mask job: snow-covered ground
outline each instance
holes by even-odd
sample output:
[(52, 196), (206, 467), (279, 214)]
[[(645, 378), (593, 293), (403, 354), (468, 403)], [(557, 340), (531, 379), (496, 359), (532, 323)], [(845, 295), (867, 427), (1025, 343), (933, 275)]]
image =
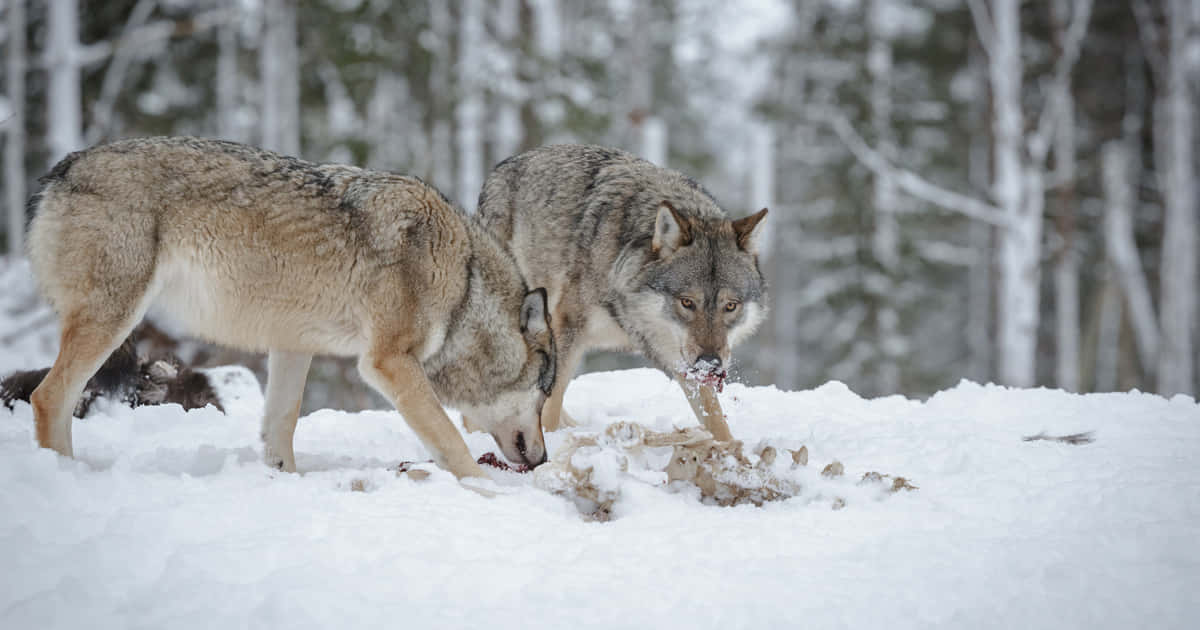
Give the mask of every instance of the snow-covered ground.
[[(34, 448), (30, 406), (0, 413), (0, 628), (329, 628), (333, 627), (758, 628), (1191, 628), (1200, 616), (1200, 408), (1188, 397), (1164, 398), (1138, 393), (1079, 396), (1044, 390), (1015, 390), (964, 383), (923, 403), (896, 397), (865, 401), (836, 382), (805, 393), (731, 385), (722, 396), (734, 433), (750, 443), (762, 438), (807, 445), (813, 471), (836, 459), (845, 464), (845, 478), (825, 481), (822, 499), (811, 494), (758, 508), (704, 506), (690, 493), (627, 479), (611, 523), (584, 522), (571, 502), (533, 487), (529, 475), (495, 472), (503, 495), (483, 499), (440, 471), (424, 482), (396, 476), (387, 467), (428, 455), (396, 413), (319, 411), (300, 420), (296, 443), (299, 475), (279, 474), (260, 464), (257, 416), (263, 400), (237, 369), (218, 374), (230, 413), (165, 406), (133, 409), (100, 403), (99, 413), (74, 423), (75, 461)], [(591, 432), (621, 419), (662, 430), (694, 423), (681, 392), (657, 371), (637, 370), (586, 375), (573, 382), (565, 406)], [(863, 492), (853, 483), (868, 469), (906, 476), (920, 489), (893, 495)], [(1020, 440), (1039, 431), (1060, 434), (1094, 430), (1096, 442), (1080, 446)], [(489, 437), (471, 433), (467, 441), (476, 455), (496, 449)], [(829, 492), (848, 496), (844, 509), (830, 509)], [(552, 449), (566, 438), (562, 432), (549, 436)]]

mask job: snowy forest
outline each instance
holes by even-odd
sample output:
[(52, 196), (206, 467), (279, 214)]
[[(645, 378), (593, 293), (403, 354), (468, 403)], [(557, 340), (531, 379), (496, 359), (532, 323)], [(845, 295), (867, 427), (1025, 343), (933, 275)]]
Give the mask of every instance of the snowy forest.
[[(620, 147), (694, 176), (736, 217), (770, 207), (762, 258), (771, 287), (772, 314), (755, 337), (738, 350), (737, 380), (791, 390), (839, 379), (860, 395), (925, 395), (965, 380), (1081, 391), (1141, 390), (1169, 394), (1197, 391), (1197, 340), (1197, 101), (1200, 94), (1200, 3), (1193, 0), (769, 0), (737, 3), (712, 0), (483, 0), (389, 2), (374, 0), (4, 0), (1, 119), (4, 156), (5, 252), (21, 252), (27, 201), (40, 175), (71, 150), (123, 137), (182, 133), (242, 141), (316, 161), (343, 162), (421, 176), (471, 212), (490, 166), (522, 150), (549, 143), (582, 142)], [(354, 373), (351, 362), (315, 362), (311, 389), (342, 392), (329, 405), (371, 406), (364, 389), (340, 387)], [(590, 368), (631, 365), (629, 357), (598, 356)]]

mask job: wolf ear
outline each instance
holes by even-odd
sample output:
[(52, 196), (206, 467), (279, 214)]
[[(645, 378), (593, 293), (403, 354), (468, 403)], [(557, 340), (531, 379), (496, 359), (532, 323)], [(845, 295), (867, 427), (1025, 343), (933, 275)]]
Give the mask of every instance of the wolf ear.
[(754, 253), (756, 249), (756, 245), (755, 241), (757, 236), (761, 231), (762, 221), (768, 213), (768, 208), (763, 208), (758, 212), (738, 220), (732, 222), (732, 227), (735, 233), (739, 248), (747, 252)]
[(520, 312), (520, 322), (521, 332), (544, 333), (549, 327), (547, 317), (548, 308), (547, 303), (547, 291), (543, 288), (538, 288), (526, 293)]
[(652, 248), (654, 252), (666, 255), (691, 242), (690, 225), (686, 217), (682, 216), (670, 203), (664, 200), (658, 207), (652, 243)]

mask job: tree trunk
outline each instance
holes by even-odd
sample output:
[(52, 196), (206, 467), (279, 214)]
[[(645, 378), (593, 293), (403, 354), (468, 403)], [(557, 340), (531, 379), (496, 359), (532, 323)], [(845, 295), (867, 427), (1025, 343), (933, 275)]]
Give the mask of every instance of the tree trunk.
[(7, 250), (10, 256), (19, 256), (24, 254), (23, 243), (25, 223), (26, 184), (25, 157), (25, 116), (26, 30), (25, 0), (9, 0), (7, 13), (8, 41), (6, 65), (6, 88), (11, 110), (10, 117), (6, 124), (5, 153), (5, 195), (7, 206)]
[(299, 74), (299, 57), (297, 37), (296, 6), (289, 0), (265, 0), (263, 7), (264, 14), (263, 35), (259, 50), (260, 83), (262, 94), (262, 147), (291, 155), (300, 155)]
[(523, 59), (520, 26), (520, 0), (502, 0), (494, 6), (493, 20), (498, 48), (506, 58), (506, 75), (495, 93), (494, 118), (489, 126), (490, 157), (484, 168), (489, 168), (510, 156), (518, 153), (523, 133), (521, 117), (521, 88), (515, 87), (519, 81), (519, 65), (529, 60)]
[[(979, 383), (989, 382), (993, 377), (992, 361), (993, 337), (992, 329), (994, 278), (994, 226), (982, 221), (971, 221), (968, 227), (968, 244), (975, 257), (968, 272), (968, 291), (966, 340), (969, 358), (968, 376)], [(968, 177), (972, 190), (977, 194), (986, 194), (990, 179), (989, 137), (985, 130), (988, 116), (984, 99), (972, 99), (970, 116), (972, 133), (968, 150)], [(977, 88), (979, 94), (986, 94), (986, 73), (982, 66), (982, 56), (977, 48), (973, 47), (969, 62), (970, 71), (978, 76)]]
[(457, 201), (469, 212), (474, 211), (483, 180), (483, 133), (484, 107), (482, 87), (476, 73), (480, 72), (479, 48), (484, 45), (483, 8), (479, 0), (463, 0), (459, 4), (459, 18), (458, 57), (455, 70), (459, 99), (455, 107), (457, 151)]
[[(875, 315), (875, 329), (877, 358), (875, 392), (884, 395), (898, 392), (900, 386), (899, 355), (903, 350), (905, 343), (898, 330), (899, 316), (892, 302), (894, 281), (899, 275), (899, 229), (896, 217), (898, 198), (896, 187), (890, 177), (876, 174), (873, 181), (874, 230), (872, 236), (872, 253), (884, 279), (874, 297), (877, 303)], [(892, 125), (892, 109), (891, 78), (893, 71), (893, 56), (891, 43), (887, 36), (884, 11), (884, 0), (873, 0), (867, 7), (870, 36), (867, 64), (871, 79), (870, 98), (872, 117), (878, 152), (890, 163), (895, 163), (897, 154)]]
[[(1069, 82), (1049, 106), (1055, 107), (1054, 160), (1060, 185), (1057, 199), (1056, 228), (1060, 243), (1055, 262), (1054, 274), (1056, 329), (1056, 381), (1059, 387), (1068, 391), (1080, 391), (1080, 362), (1079, 255), (1074, 246), (1076, 224), (1075, 174), (1076, 170), (1075, 105)], [(1067, 0), (1055, 0), (1052, 6), (1052, 19), (1060, 57), (1063, 53), (1069, 12)]]
[(47, 92), (48, 120), (47, 141), (50, 151), (50, 164), (55, 163), (71, 152), (84, 147), (78, 33), (78, 13), (76, 0), (50, 0), (47, 12), (47, 38), (45, 50), (45, 61), (50, 74)]
[(1160, 288), (1162, 341), (1157, 372), (1159, 394), (1167, 395), (1193, 392), (1193, 371), (1192, 328), (1195, 323), (1197, 279), (1196, 263), (1197, 232), (1194, 150), (1194, 103), (1189, 88), (1186, 48), (1190, 18), (1188, 0), (1169, 0), (1167, 17), (1168, 47), (1166, 81), (1160, 93), (1161, 105), (1157, 108), (1155, 141), (1162, 144), (1158, 169), (1162, 177), (1165, 200)]
[(1128, 163), (1129, 147), (1123, 141), (1111, 141), (1102, 148), (1102, 180), (1105, 196), (1104, 236), (1107, 256), (1114, 271), (1128, 306), (1130, 321), (1143, 373), (1152, 373), (1158, 353), (1160, 339), (1148, 284), (1142, 269), (1134, 236), (1133, 219), (1133, 194)]
[[(238, 54), (237, 31), (239, 24), (235, 20), (217, 27), (218, 49), (216, 85), (217, 125), (217, 133), (220, 138), (236, 141), (244, 141), (240, 127), (237, 121), (238, 77)], [(232, 10), (237, 6), (234, 2), (226, 2), (225, 5)]]
[(994, 27), (989, 71), (993, 100), (994, 171), (993, 194), (999, 206), (1011, 222), (1008, 229), (1000, 230), (1000, 292), (998, 309), (999, 377), (1003, 384), (1022, 387), (1032, 386), (1035, 380), (1036, 336), (1038, 321), (1043, 197), (1044, 188), (1040, 166), (1025, 167), (1022, 160), (1023, 120), (1021, 101), (1022, 65), (1020, 51), (1019, 0), (996, 0), (992, 3)]
[(1092, 391), (1103, 392), (1116, 390), (1119, 383), (1120, 346), (1122, 316), (1122, 304), (1116, 287), (1109, 282), (1105, 282), (1102, 288), (1096, 347), (1095, 374)]
[(453, 123), (447, 117), (454, 109), (451, 86), (453, 82), (453, 58), (455, 51), (452, 45), (453, 18), (449, 4), (438, 0), (429, 0), (430, 28), (434, 43), (431, 49), (432, 60), (428, 78), (431, 97), (428, 128), (430, 132), (430, 175), (432, 184), (442, 190), (450, 190), (455, 182), (454, 171)]

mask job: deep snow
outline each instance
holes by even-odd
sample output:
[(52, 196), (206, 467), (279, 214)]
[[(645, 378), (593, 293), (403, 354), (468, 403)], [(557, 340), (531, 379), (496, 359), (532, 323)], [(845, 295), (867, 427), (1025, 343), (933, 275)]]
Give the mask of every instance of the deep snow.
[[(628, 480), (611, 523), (585, 523), (571, 502), (532, 487), (527, 476), (495, 472), (504, 494), (489, 500), (462, 488), (445, 472), (419, 483), (386, 468), (428, 455), (396, 413), (319, 411), (301, 419), (295, 444), (300, 475), (277, 474), (260, 464), (257, 416), (263, 400), (245, 373), (233, 368), (219, 377), (230, 413), (165, 406), (131, 409), (109, 404), (74, 426), (76, 461), (34, 448), (30, 406), (0, 413), (0, 628), (638, 627), (1192, 628), (1200, 615), (1200, 409), (1192, 400), (1135, 393), (1080, 396), (1045, 390), (1015, 390), (964, 383), (923, 403), (895, 397), (864, 401), (836, 382), (805, 393), (730, 385), (722, 396), (735, 434), (751, 443), (763, 437), (807, 445), (815, 470), (837, 458), (845, 464), (846, 508), (807, 496), (758, 508), (704, 506), (690, 494)], [(593, 432), (616, 420), (634, 420), (660, 430), (695, 423), (680, 391), (657, 371), (637, 370), (586, 375), (573, 382), (565, 406)], [(880, 498), (856, 490), (853, 481), (869, 470), (905, 475), (921, 489)], [(1096, 442), (1082, 446), (1020, 441), (1023, 434), (1095, 431)], [(476, 455), (496, 448), (489, 436), (470, 434), (467, 442)], [(552, 449), (565, 439), (562, 432), (548, 437)]]

